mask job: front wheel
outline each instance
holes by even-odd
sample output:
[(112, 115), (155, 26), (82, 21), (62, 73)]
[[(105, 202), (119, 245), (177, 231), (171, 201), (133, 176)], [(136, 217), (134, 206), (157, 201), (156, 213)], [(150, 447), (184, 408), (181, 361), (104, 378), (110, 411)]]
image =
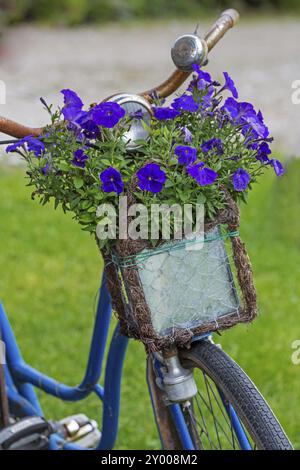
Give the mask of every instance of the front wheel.
[[(172, 435), (177, 435), (176, 446), (180, 441), (180, 436), (188, 434), (193, 448), (201, 450), (209, 449), (214, 450), (226, 449), (241, 450), (292, 450), (292, 446), (281, 426), (269, 406), (253, 383), (242, 369), (223, 351), (217, 346), (207, 341), (202, 341), (194, 344), (189, 350), (180, 350), (179, 356), (183, 366), (194, 370), (194, 376), (198, 390), (197, 394), (192, 400), (176, 406), (176, 413), (173, 412), (174, 405), (169, 406), (169, 415), (168, 425), (172, 428)], [(178, 421), (178, 406), (180, 406), (180, 418)], [(186, 448), (182, 441), (181, 448)]]

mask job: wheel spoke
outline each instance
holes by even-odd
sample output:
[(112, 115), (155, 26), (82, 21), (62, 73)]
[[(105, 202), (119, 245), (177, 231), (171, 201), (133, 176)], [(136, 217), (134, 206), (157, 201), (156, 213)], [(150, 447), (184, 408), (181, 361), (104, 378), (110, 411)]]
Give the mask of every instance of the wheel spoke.
[(200, 425), (202, 431), (206, 436), (209, 442), (212, 449), (215, 448), (210, 437), (209, 433), (207, 429), (206, 423), (202, 410), (201, 405), (199, 405), (199, 402), (197, 396), (195, 396), (195, 399), (197, 404), (198, 410), (200, 413), (202, 422), (204, 426), (204, 429), (201, 425), (195, 417), (195, 419), (198, 425)]
[(196, 404), (196, 409), (191, 403), (184, 408), (185, 415), (196, 447), (201, 449), (205, 449), (205, 441), (207, 446), (213, 450), (221, 449), (230, 447), (232, 450), (240, 449), (240, 445), (236, 435), (230, 413), (228, 415), (224, 404), (216, 386), (206, 374), (202, 371), (202, 387), (198, 386), (198, 392), (192, 401)]
[[(218, 419), (216, 417), (214, 420), (215, 422), (220, 428), (223, 432), (223, 433), (227, 440), (230, 445), (231, 445), (231, 440), (221, 424), (220, 424)], [(201, 393), (198, 390), (198, 394), (205, 406), (209, 409), (209, 406), (207, 402)], [(198, 405), (199, 410), (202, 414), (201, 408), (201, 405)]]
[(219, 448), (222, 449), (222, 447), (219, 435), (217, 424), (217, 422), (213, 408), (210, 393), (210, 388), (208, 387), (207, 378), (205, 373), (203, 373), (204, 381), (205, 381), (205, 385), (209, 401), (209, 405), (211, 413), (213, 417), (217, 439), (219, 444)]

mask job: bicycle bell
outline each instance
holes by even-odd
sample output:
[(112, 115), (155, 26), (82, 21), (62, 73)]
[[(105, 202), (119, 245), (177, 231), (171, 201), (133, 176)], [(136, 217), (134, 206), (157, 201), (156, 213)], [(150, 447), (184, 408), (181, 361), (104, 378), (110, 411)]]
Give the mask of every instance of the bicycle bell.
[(174, 63), (177, 68), (183, 71), (188, 72), (192, 71), (192, 65), (196, 63), (200, 65), (204, 64), (207, 60), (208, 50), (207, 45), (205, 41), (194, 34), (189, 34), (178, 37), (171, 50), (171, 56)]
[(128, 150), (131, 151), (137, 150), (140, 146), (140, 144), (136, 142), (139, 140), (146, 140), (149, 134), (147, 130), (143, 125), (143, 122), (149, 126), (151, 121), (152, 113), (151, 107), (149, 103), (146, 99), (141, 96), (133, 94), (122, 93), (113, 96), (109, 98), (109, 101), (113, 101), (117, 103), (125, 110), (127, 114), (131, 116), (132, 120), (129, 130), (124, 134), (124, 140), (126, 141)]

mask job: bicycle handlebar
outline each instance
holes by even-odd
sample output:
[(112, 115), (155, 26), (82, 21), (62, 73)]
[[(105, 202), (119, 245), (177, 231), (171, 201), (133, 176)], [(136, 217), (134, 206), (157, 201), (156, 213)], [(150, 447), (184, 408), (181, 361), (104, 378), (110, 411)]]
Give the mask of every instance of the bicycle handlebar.
[[(206, 42), (208, 51), (209, 51), (217, 44), (227, 31), (235, 25), (239, 18), (239, 13), (233, 9), (229, 9), (224, 11), (211, 27), (205, 35), (204, 40)], [(150, 90), (140, 93), (144, 97), (150, 101), (154, 95), (160, 98), (164, 98), (175, 92), (183, 83), (187, 79), (191, 72), (187, 72), (176, 69), (168, 79), (160, 85)], [(16, 138), (22, 138), (29, 135), (38, 136), (43, 132), (43, 128), (32, 128), (18, 123), (14, 121), (0, 116), (0, 132)]]
[(226, 9), (221, 15), (217, 21), (216, 21), (205, 35), (205, 40), (207, 44), (209, 51), (216, 45), (229, 29), (231, 29), (238, 22), (239, 18), (239, 13), (234, 9)]
[(22, 138), (27, 136), (30, 135), (37, 137), (43, 132), (43, 128), (33, 128), (26, 126), (23, 125), (12, 120), (0, 116), (0, 132), (11, 136), (17, 138)]

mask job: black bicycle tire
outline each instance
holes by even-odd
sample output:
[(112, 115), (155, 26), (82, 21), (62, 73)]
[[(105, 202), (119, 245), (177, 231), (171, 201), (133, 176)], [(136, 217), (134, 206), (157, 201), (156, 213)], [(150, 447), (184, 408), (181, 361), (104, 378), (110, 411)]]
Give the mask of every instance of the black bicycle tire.
[(205, 340), (193, 344), (191, 348), (181, 350), (179, 354), (181, 361), (185, 367), (192, 368), (197, 368), (206, 373), (214, 382), (233, 406), (241, 421), (253, 439), (258, 449), (263, 450), (293, 450), (292, 445), (270, 407), (255, 385), (239, 365), (227, 354), (222, 349), (210, 342)]

